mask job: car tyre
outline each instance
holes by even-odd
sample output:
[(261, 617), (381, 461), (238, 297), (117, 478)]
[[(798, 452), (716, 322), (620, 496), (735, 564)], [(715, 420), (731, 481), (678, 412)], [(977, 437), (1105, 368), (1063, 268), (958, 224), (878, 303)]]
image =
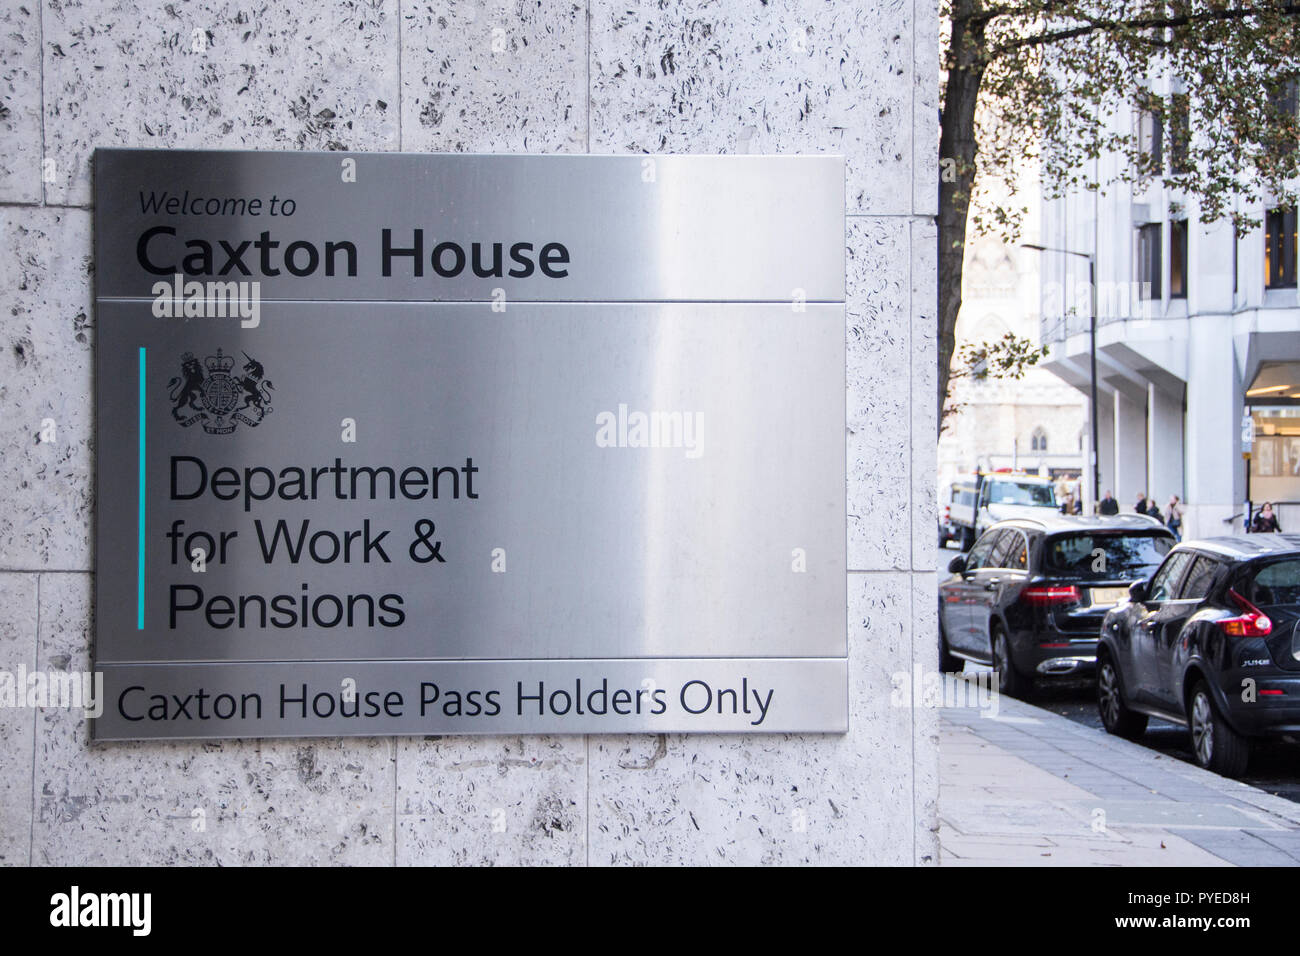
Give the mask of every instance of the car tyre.
[(964, 669), (965, 660), (950, 653), (947, 643), (945, 629), (940, 618), (938, 629), (939, 659), (939, 669), (941, 673), (961, 673)]
[(1009, 640), (1003, 627), (996, 623), (991, 626), (990, 632), (993, 666), (998, 675), (999, 692), (1012, 697), (1026, 697), (1032, 688), (1032, 682), (1019, 671), (1014, 662)]
[(1103, 656), (1097, 669), (1097, 694), (1099, 714), (1106, 732), (1131, 740), (1138, 740), (1146, 731), (1149, 719), (1147, 715), (1130, 710), (1125, 703), (1118, 668), (1108, 656)]
[(1215, 703), (1205, 682), (1200, 680), (1193, 689), (1188, 706), (1188, 721), (1193, 751), (1199, 765), (1227, 777), (1239, 777), (1245, 770), (1249, 759), (1250, 741), (1230, 727)]

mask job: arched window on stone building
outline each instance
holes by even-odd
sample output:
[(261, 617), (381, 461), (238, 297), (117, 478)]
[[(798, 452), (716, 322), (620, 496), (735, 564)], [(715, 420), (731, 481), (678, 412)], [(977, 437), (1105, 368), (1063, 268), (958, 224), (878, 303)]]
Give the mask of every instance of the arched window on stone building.
[(1040, 425), (1033, 430), (1031, 437), (1031, 449), (1035, 452), (1046, 452), (1048, 449), (1047, 435), (1044, 429)]

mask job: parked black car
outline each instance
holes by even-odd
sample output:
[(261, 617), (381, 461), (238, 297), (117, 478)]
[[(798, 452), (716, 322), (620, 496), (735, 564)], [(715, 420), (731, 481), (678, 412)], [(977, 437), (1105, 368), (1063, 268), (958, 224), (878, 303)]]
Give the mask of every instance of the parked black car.
[(1175, 542), (1169, 530), (1142, 516), (1068, 516), (1052, 513), (1040, 518), (1018, 518), (997, 523), (980, 537), (967, 555), (955, 557), (947, 568), (952, 575), (939, 585), (939, 649), (941, 670), (961, 670), (964, 659), (993, 665), (998, 672), (1000, 691), (1014, 696), (1030, 689), (1035, 678), (1086, 677), (1095, 665), (1097, 641), (1105, 612), (1127, 597), (1131, 582), (1149, 577)]
[(1195, 757), (1202, 766), (1228, 776), (1239, 776), (1247, 766), (1251, 738), (1300, 734), (1300, 534), (1267, 534), (1188, 541), (1174, 548), (1153, 576), (1130, 587), (1130, 599), (1106, 614), (1098, 651), (1097, 690), (1100, 715), (1108, 732), (1135, 739), (1145, 731), (1149, 715), (1189, 727)]

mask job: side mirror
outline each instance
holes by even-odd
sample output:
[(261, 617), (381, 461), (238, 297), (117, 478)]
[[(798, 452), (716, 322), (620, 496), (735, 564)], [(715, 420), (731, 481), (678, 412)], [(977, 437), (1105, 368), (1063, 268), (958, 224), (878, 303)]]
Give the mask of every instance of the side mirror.
[(951, 560), (948, 566), (948, 572), (956, 574), (964, 572), (966, 565), (966, 558), (962, 555), (958, 555)]
[(1146, 600), (1148, 593), (1148, 586), (1149, 582), (1145, 580), (1141, 580), (1132, 583), (1129, 588), (1129, 593), (1131, 601), (1135, 603), (1140, 603)]

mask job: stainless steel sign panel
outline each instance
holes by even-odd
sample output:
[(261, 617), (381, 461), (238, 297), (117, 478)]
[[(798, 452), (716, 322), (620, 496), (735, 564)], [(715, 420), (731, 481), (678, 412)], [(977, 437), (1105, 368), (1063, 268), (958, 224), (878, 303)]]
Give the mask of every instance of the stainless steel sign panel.
[[(102, 501), (132, 503), (138, 492), (137, 446), (127, 439), (138, 415), (139, 341), (150, 341), (144, 353), (146, 488), (143, 630), (135, 562), (103, 561), (99, 620), (114, 636), (99, 661), (162, 660), (352, 659), (362, 645), (368, 658), (594, 658), (786, 655), (793, 647), (818, 658), (843, 654), (842, 399), (839, 388), (807, 386), (842, 355), (843, 323), (839, 307), (815, 304), (802, 314), (775, 304), (518, 304), (497, 315), (481, 304), (383, 305), (268, 303), (260, 329), (220, 331), (210, 320), (157, 321), (144, 302), (101, 304), (101, 323), (116, 333), (99, 345), (103, 367), (123, 370), (102, 379), (100, 417), (111, 437), (100, 448)], [(226, 417), (225, 434), (205, 430), (218, 419), (183, 395), (185, 354), (192, 354), (210, 384), (224, 362), (242, 383), (253, 360), (273, 387), (260, 422), (253, 404)], [(137, 539), (136, 508), (106, 508), (99, 527), (105, 545)], [(653, 410), (668, 422), (662, 447), (632, 447), (629, 420)], [(333, 622), (334, 602), (302, 619), (301, 602), (330, 594), (355, 596), (352, 621)], [(417, 525), (430, 521), (441, 559), (425, 561)], [(204, 572), (191, 570), (194, 548), (205, 550)], [(355, 443), (340, 440), (348, 418), (356, 421)], [(807, 570), (791, 573), (799, 548)]]
[[(843, 166), (840, 157), (646, 157), (252, 153), (100, 150), (95, 163), (96, 211), (100, 223), (96, 244), (98, 296), (149, 296), (153, 283), (179, 270), (201, 280), (259, 280), (264, 299), (486, 301), (497, 288), (510, 300), (573, 301), (683, 300), (702, 301), (842, 301), (844, 297)], [(352, 159), (355, 182), (342, 182)]]
[(766, 732), (771, 733), (846, 731), (846, 660), (740, 658), (625, 661), (403, 661), (356, 663), (273, 663), (104, 665), (104, 715), (96, 723), (97, 739), (417, 734)]
[[(672, 731), (844, 731), (847, 720), (844, 415), (841, 166), (839, 159), (657, 158), (656, 182), (617, 182), (641, 158), (357, 156), (357, 181), (341, 181), (336, 154), (97, 153), (97, 664), (108, 682), (98, 738), (444, 733)], [(129, 190), (292, 195), (318, 238), (340, 229), (361, 238), (422, 217), (432, 236), (499, 237), (563, 235), (569, 265), (594, 257), (574, 283), (522, 279), (503, 297), (491, 277), (420, 283), (368, 273), (342, 285), (313, 274), (244, 278), (226, 303), (202, 271), (223, 256), (252, 269), (260, 221), (217, 213), (142, 214), (121, 196)], [(172, 280), (148, 275), (139, 262), (140, 235), (183, 221), (194, 269)], [(347, 693), (348, 682), (362, 700), (396, 694), (403, 706), (295, 715), (281, 706), (285, 687)], [(705, 200), (704, 186), (759, 204), (733, 220), (710, 222), (680, 196)], [(420, 701), (428, 686), (495, 690), (496, 713), (457, 713), (446, 696)], [(577, 699), (655, 686), (663, 707), (587, 706)], [(521, 687), (573, 687), (573, 710), (525, 707)], [(219, 696), (260, 706), (235, 714), (169, 715)], [(809, 208), (779, 234), (772, 223), (806, 188)], [(667, 248), (680, 241), (702, 257), (688, 268)], [(483, 197), (489, 184), (513, 183), (508, 204)], [(436, 184), (437, 206), (427, 206), (417, 184)], [(307, 271), (303, 246), (286, 260)], [(834, 262), (808, 262), (809, 248)]]

